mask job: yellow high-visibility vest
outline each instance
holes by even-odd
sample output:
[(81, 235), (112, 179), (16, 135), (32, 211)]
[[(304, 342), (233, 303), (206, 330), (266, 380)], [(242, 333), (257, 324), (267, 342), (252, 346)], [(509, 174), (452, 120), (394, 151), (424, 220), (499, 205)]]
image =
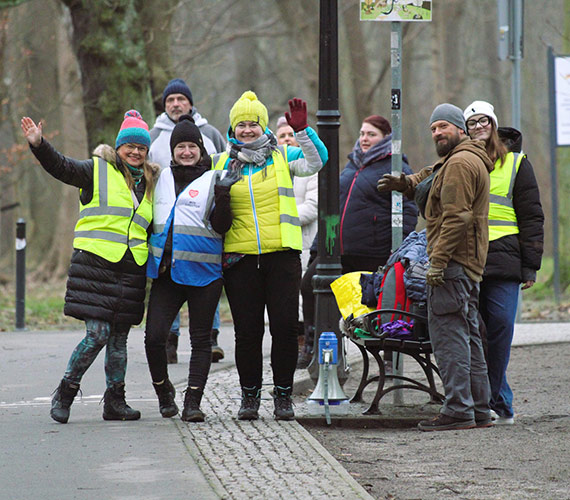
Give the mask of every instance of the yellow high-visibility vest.
[(518, 234), (519, 232), (516, 215), (513, 205), (513, 189), (517, 173), (525, 154), (509, 152), (506, 156), (502, 168), (500, 165), (500, 159), (496, 160), (494, 169), (490, 174), (490, 195), (489, 218), (489, 241), (495, 240), (507, 235)]
[[(231, 203), (234, 219), (230, 230), (224, 235), (224, 251), (251, 254), (259, 254), (282, 250), (288, 248), (302, 251), (302, 231), (293, 189), (293, 184), (286, 157), (286, 148), (280, 148), (272, 153), (273, 165), (268, 165), (264, 170), (248, 176), (231, 187)], [(213, 156), (213, 169), (223, 170), (229, 157), (227, 153)], [(261, 238), (260, 224), (262, 225), (264, 234), (269, 237)]]
[(119, 262), (129, 247), (137, 264), (142, 266), (148, 259), (147, 230), (152, 220), (152, 200), (145, 194), (142, 201), (135, 210), (133, 196), (122, 173), (111, 164), (100, 158), (93, 157), (94, 164), (93, 177), (93, 196), (90, 202), (84, 205), (80, 202), (80, 217), (75, 227), (74, 248), (85, 250), (97, 255), (111, 262)]

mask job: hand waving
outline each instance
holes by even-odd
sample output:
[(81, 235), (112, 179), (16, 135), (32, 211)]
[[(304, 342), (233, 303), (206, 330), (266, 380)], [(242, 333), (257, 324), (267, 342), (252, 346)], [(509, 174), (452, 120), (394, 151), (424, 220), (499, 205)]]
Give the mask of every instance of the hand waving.
[(308, 126), (307, 121), (307, 105), (305, 100), (294, 98), (288, 101), (289, 108), (290, 112), (285, 112), (285, 117), (288, 123), (293, 129), (296, 132), (303, 130)]
[(41, 144), (42, 136), (42, 125), (40, 121), (37, 126), (32, 119), (28, 117), (23, 117), (21, 120), (21, 128), (25, 137), (28, 141), (33, 147), (37, 147)]

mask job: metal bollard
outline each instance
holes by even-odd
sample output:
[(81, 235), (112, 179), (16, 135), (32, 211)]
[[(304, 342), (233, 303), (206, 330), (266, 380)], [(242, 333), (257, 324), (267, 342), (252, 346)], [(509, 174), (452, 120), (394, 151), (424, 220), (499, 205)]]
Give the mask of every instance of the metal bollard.
[(15, 327), (17, 331), (25, 330), (25, 260), (26, 238), (26, 224), (24, 219), (20, 218), (17, 222), (16, 227), (16, 292), (15, 315)]

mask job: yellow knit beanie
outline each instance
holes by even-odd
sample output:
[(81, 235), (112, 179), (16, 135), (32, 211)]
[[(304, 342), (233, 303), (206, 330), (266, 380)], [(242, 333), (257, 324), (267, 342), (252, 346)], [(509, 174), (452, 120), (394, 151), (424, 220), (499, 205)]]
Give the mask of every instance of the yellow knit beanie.
[(235, 103), (231, 109), (229, 115), (231, 127), (234, 131), (237, 124), (243, 121), (250, 121), (259, 123), (259, 124), (265, 132), (268, 122), (268, 115), (267, 108), (258, 99), (256, 95), (253, 91), (245, 91), (242, 95)]

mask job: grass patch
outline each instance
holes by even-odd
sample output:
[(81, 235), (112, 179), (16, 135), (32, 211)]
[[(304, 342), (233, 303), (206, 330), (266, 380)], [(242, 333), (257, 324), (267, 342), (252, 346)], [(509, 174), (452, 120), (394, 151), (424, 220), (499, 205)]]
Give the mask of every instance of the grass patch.
[[(64, 316), (63, 312), (65, 289), (65, 280), (60, 282), (33, 284), (26, 284), (25, 309), (25, 328), (32, 330), (42, 330), (83, 328), (82, 322), (70, 317)], [(0, 331), (13, 331), (15, 327), (15, 287), (10, 284), (0, 288)]]
[[(74, 318), (63, 315), (66, 280), (44, 283), (26, 283), (25, 310), (25, 328), (29, 330), (41, 330), (84, 329), (84, 323)], [(15, 331), (15, 289), (13, 284), (8, 284), (0, 287), (0, 331)], [(220, 300), (220, 318), (222, 323), (232, 322), (231, 315), (224, 291)], [(189, 323), (187, 306), (182, 306), (181, 311), (181, 326), (187, 330)], [(147, 297), (146, 304), (148, 304), (148, 294), (150, 290), (150, 279), (147, 288)], [(146, 312), (140, 326), (144, 327), (146, 319)]]

